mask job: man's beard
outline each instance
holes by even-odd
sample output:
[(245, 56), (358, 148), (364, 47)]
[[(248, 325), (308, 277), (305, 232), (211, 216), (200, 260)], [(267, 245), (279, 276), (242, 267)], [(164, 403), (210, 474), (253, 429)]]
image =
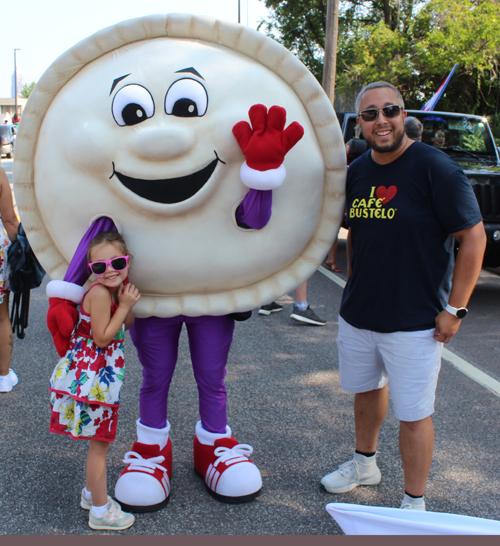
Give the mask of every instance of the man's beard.
[(379, 153), (388, 153), (392, 152), (396, 150), (401, 146), (405, 136), (404, 128), (399, 134), (394, 128), (394, 140), (392, 144), (388, 144), (380, 145), (375, 142), (375, 139), (372, 140), (371, 137), (367, 139), (365, 136), (365, 138), (370, 146), (371, 146), (373, 150)]

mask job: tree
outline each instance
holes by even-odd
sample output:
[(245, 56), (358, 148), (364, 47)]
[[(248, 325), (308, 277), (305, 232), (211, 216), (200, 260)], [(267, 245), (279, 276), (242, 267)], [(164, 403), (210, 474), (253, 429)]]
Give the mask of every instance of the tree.
[(437, 74), (443, 71), (445, 61), (458, 63), (460, 69), (454, 84), (447, 92), (442, 104), (446, 106), (454, 105), (458, 112), (467, 108), (472, 113), (485, 114), (498, 114), (500, 105), (499, 65), (500, 57), (500, 2), (496, 0), (435, 0), (427, 5), (420, 15), (415, 31), (414, 43), (420, 66), (426, 66), (429, 73), (428, 82), (435, 85)]
[[(439, 109), (493, 116), (492, 120), (500, 119), (500, 0), (345, 0), (340, 3), (336, 88), (341, 89), (358, 88), (372, 81), (385, 80), (397, 85), (402, 92), (408, 108), (419, 109), (434, 94), (456, 62), (459, 66), (439, 103)], [(321, 82), (327, 0), (264, 0), (270, 11), (270, 19), (262, 25), (268, 33), (297, 55)]]
[(272, 37), (298, 56), (301, 61), (307, 66), (321, 83), (322, 77), (323, 60), (325, 43), (326, 11), (326, 0), (289, 0), (284, 2), (279, 0), (265, 0), (265, 5), (271, 10), (270, 20), (259, 25), (259, 29), (263, 27), (268, 35)]
[(37, 83), (33, 82), (29, 84), (24, 84), (20, 91), (21, 96), (27, 99), (28, 99), (36, 84)]
[[(326, 21), (327, 0), (263, 0), (265, 4), (270, 10), (270, 17), (268, 21), (263, 22), (259, 28), (264, 28), (267, 34), (274, 38), (297, 55), (321, 82), (324, 49)], [(347, 53), (346, 49), (355, 38), (361, 27), (372, 27), (381, 21), (388, 29), (393, 30), (399, 26), (405, 33), (411, 23), (414, 11), (427, 0), (358, 0), (342, 0), (339, 6), (339, 45), (338, 57), (341, 61)]]

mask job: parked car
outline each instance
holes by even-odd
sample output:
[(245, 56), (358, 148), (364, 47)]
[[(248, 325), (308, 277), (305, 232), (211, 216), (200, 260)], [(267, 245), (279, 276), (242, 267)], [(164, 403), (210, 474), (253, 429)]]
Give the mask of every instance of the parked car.
[(11, 124), (0, 125), (0, 136), (1, 152), (1, 156), (6, 155), (7, 158), (12, 158), (14, 154), (14, 148), (16, 136), (16, 127)]
[[(500, 162), (499, 153), (486, 117), (457, 113), (430, 111), (430, 112), (407, 110), (408, 115), (418, 118), (423, 124), (422, 142), (435, 147), (451, 156), (463, 169), (472, 186), (482, 213), (487, 239), (487, 245), (482, 267), (500, 267)], [(351, 112), (336, 113), (342, 129), (345, 143), (353, 139), (353, 148), (358, 156), (367, 149), (366, 143), (356, 129), (356, 112)]]

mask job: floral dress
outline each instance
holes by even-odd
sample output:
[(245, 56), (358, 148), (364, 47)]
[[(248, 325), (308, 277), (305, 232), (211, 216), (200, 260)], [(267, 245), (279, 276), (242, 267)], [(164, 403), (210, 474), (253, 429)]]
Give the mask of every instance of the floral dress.
[(3, 226), (0, 222), (0, 304), (2, 303), (6, 292), (9, 290), (10, 270), (7, 260), (7, 250), (10, 245), (10, 241), (4, 231)]
[[(124, 332), (124, 324), (110, 343), (104, 348), (99, 348), (95, 343), (92, 336), (90, 317), (84, 310), (82, 300), (79, 323), (72, 335), (68, 351), (59, 361), (50, 379), (51, 407), (50, 432), (69, 435), (75, 439), (92, 439), (104, 441), (114, 441), (116, 434), (120, 392), (124, 375), (124, 356), (123, 352)], [(117, 304), (111, 302), (111, 316), (116, 311)], [(97, 282), (86, 291), (85, 297)]]

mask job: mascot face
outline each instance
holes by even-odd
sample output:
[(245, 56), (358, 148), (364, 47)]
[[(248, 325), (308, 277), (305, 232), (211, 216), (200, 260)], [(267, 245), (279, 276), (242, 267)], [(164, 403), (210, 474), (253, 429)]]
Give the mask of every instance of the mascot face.
[[(32, 157), (34, 194), (41, 222), (57, 252), (69, 263), (80, 239), (93, 220), (101, 216), (111, 217), (125, 238), (133, 257), (130, 277), (143, 293), (137, 315), (218, 314), (257, 307), (304, 280), (295, 269), (307, 269), (302, 262), (318, 232), (318, 225), (325, 211), (326, 164), (316, 130), (304, 102), (284, 79), (260, 62), (226, 46), (202, 40), (160, 36), (124, 44), (85, 63), (54, 95), (40, 122), (36, 147)], [(244, 159), (231, 129), (240, 120), (247, 120), (249, 107), (257, 103), (283, 106), (287, 112), (287, 124), (297, 120), (304, 128), (305, 136), (285, 157), (287, 176), (283, 186), (273, 191), (273, 208), (270, 222), (263, 230), (245, 230), (236, 225), (235, 212), (248, 190), (240, 181), (239, 170)], [(336, 197), (333, 216), (323, 224), (332, 239), (340, 219), (341, 198)], [(41, 247), (37, 253), (52, 277), (61, 278), (66, 268), (46, 261)], [(291, 266), (286, 279), (290, 286), (281, 286), (277, 278)], [(339, 174), (338, 190), (342, 192), (343, 175)], [(324, 254), (330, 241), (326, 235)], [(330, 126), (338, 130), (335, 118)], [(343, 171), (342, 159), (337, 168)]]

